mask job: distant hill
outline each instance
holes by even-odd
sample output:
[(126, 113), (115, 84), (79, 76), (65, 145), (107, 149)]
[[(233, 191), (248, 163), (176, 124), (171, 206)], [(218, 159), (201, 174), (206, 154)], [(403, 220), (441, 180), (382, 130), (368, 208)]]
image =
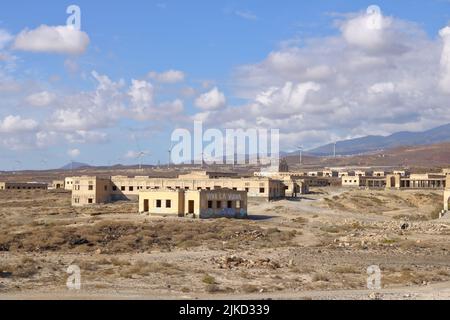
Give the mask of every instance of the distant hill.
[(74, 163), (69, 163), (66, 165), (60, 168), (60, 170), (77, 170), (83, 168), (90, 168), (91, 166), (87, 164), (78, 162), (72, 162)]
[[(382, 167), (387, 166), (402, 167), (425, 168), (443, 167), (450, 168), (450, 142), (417, 146), (402, 146), (378, 152), (374, 152), (366, 154), (346, 156), (328, 157), (319, 157), (307, 156), (303, 157), (303, 168), (313, 167), (314, 168), (327, 167), (358, 166), (367, 166)], [(286, 158), (291, 168), (297, 168), (299, 161), (298, 156), (290, 156)]]
[[(370, 136), (337, 142), (336, 147), (336, 151), (337, 155), (354, 155), (380, 151), (403, 146), (413, 146), (428, 145), (446, 142), (450, 142), (450, 123), (433, 129), (422, 132), (400, 132), (387, 136)], [(307, 151), (308, 154), (316, 156), (329, 156), (333, 154), (333, 144), (329, 144)]]

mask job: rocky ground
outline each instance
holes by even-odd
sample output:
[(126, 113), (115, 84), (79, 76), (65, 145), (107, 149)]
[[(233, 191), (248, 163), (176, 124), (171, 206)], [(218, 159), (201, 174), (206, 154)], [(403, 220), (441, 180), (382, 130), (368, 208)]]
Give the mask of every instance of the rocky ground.
[[(315, 190), (298, 201), (252, 202), (249, 208), (250, 220), (212, 220), (204, 221), (170, 218), (155, 218), (137, 214), (137, 204), (126, 202), (88, 208), (71, 208), (69, 193), (53, 191), (0, 191), (0, 298), (60, 298), (197, 299), (261, 298), (288, 299), (450, 299), (450, 222), (448, 218), (436, 219), (442, 200), (442, 193), (435, 191), (376, 191), (327, 188)], [(67, 268), (72, 265), (80, 266), (81, 273), (81, 291), (69, 291), (66, 286)], [(381, 290), (367, 290), (368, 266), (378, 266), (381, 270)]]

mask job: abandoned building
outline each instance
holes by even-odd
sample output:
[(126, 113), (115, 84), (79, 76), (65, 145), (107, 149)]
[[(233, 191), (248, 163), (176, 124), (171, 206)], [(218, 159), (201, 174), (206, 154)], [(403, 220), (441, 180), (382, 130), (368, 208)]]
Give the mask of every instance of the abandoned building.
[(247, 218), (247, 193), (243, 191), (237, 191), (226, 188), (218, 190), (196, 190), (198, 191), (176, 189), (156, 190), (143, 191), (139, 193), (139, 212), (154, 215), (183, 217), (190, 216), (203, 219), (214, 218)]
[(196, 171), (188, 174), (180, 175), (176, 178), (154, 178), (143, 176), (132, 177), (122, 176), (114, 176), (109, 178), (87, 177), (75, 177), (69, 178), (73, 181), (72, 194), (72, 203), (76, 206), (110, 202), (124, 200), (138, 200), (140, 192), (154, 190), (164, 190), (168, 189), (190, 191), (229, 189), (235, 191), (242, 191), (247, 193), (248, 198), (262, 199), (268, 201), (280, 199), (287, 197), (297, 197), (299, 194), (308, 193), (308, 184), (302, 180), (293, 179), (285, 177), (279, 179), (275, 179), (267, 177), (235, 177), (231, 176), (225, 177), (217, 173), (211, 173), (204, 171)]
[(65, 177), (64, 186), (65, 190), (73, 190), (74, 179), (71, 177), (67, 177), (66, 179)]
[(63, 180), (54, 180), (52, 183), (52, 189), (55, 190), (65, 189), (65, 181)]
[(449, 211), (450, 201), (450, 171), (449, 169), (449, 173), (446, 174), (446, 188), (444, 192), (444, 211)]
[(96, 204), (107, 203), (111, 202), (111, 181), (110, 179), (95, 177), (84, 176), (82, 177), (77, 177), (73, 178), (72, 201), (72, 206), (82, 206)]
[(411, 174), (408, 176), (403, 176), (400, 174), (391, 174), (386, 176), (386, 188), (397, 189), (444, 189), (446, 186), (446, 176), (442, 174), (426, 173), (428, 174)]
[[(353, 176), (342, 176), (341, 178), (343, 187), (355, 187), (376, 188), (399, 189), (432, 189), (443, 190), (446, 186), (446, 175), (442, 173), (411, 174), (409, 174), (405, 171), (395, 171), (397, 174), (389, 174), (381, 175), (381, 172), (375, 176), (376, 171), (370, 176), (361, 176), (357, 175)], [(401, 175), (405, 173), (407, 175)]]
[(361, 176), (357, 175), (359, 176), (344, 176), (341, 178), (343, 187), (355, 187), (376, 188), (385, 188), (386, 186), (386, 180), (384, 177), (380, 176)]
[(45, 183), (30, 182), (26, 183), (8, 182), (0, 182), (0, 190), (38, 190), (36, 189), (43, 190), (47, 190), (49, 186)]

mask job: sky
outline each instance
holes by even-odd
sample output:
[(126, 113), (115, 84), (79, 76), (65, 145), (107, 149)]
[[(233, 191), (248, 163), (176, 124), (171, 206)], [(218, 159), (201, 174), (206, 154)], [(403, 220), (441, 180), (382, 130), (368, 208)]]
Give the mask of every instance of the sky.
[[(374, 134), (385, 135), (403, 130), (421, 131), (450, 122), (450, 27), (450, 0), (418, 1), (414, 0), (364, 1), (277, 1), (269, 0), (211, 1), (203, 0), (53, 1), (49, 0), (31, 1), (16, 0), (2, 3), (0, 13), (0, 170), (47, 169), (60, 167), (71, 161), (84, 162), (92, 165), (137, 164), (140, 151), (145, 153), (143, 161), (148, 164), (167, 163), (172, 132), (178, 128), (192, 129), (195, 121), (202, 121), (205, 128), (230, 129), (268, 128), (280, 130), (282, 150), (288, 151), (299, 145), (309, 148), (339, 140)], [(66, 22), (76, 12), (67, 10), (72, 4), (80, 8), (81, 16)]]

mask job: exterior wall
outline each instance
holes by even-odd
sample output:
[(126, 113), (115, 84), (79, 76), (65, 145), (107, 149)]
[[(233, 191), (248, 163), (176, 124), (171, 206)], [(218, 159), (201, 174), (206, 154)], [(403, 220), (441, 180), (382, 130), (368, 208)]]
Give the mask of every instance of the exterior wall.
[[(190, 192), (185, 192), (184, 209), (183, 213), (187, 215), (193, 214), (195, 218), (196, 217), (200, 217), (202, 211), (201, 194), (200, 192), (196, 191), (192, 191)], [(193, 203), (193, 209), (191, 213), (190, 211), (190, 206), (189, 204), (191, 200)], [(203, 204), (203, 209), (207, 208), (207, 204)]]
[[(223, 217), (230, 218), (243, 218), (247, 217), (247, 196), (246, 192), (227, 189), (190, 191), (180, 190), (161, 190), (143, 191), (139, 193), (139, 212), (153, 215), (176, 216), (181, 217), (193, 215), (193, 217), (206, 219), (211, 218), (219, 218)], [(167, 201), (170, 201), (170, 206), (167, 206)]]
[(373, 176), (375, 177), (366, 177), (363, 179), (363, 183), (366, 188), (372, 189), (382, 189), (386, 188), (386, 179), (383, 177)]
[(109, 179), (105, 179), (94, 177), (89, 177), (86, 176), (82, 177), (73, 177), (72, 204), (74, 206), (80, 206), (107, 203), (111, 202), (111, 182)]
[(365, 177), (369, 175), (370, 174), (366, 171), (360, 170), (356, 170), (355, 172), (355, 176)]
[(340, 171), (342, 172), (338, 172), (338, 177), (341, 178), (345, 176), (350, 176), (350, 173), (347, 171)]
[(386, 175), (387, 174), (383, 171), (374, 171), (373, 174), (374, 177), (385, 177)]
[(450, 193), (450, 173), (446, 175), (446, 189), (444, 192), (444, 211), (449, 211)]
[[(184, 192), (180, 190), (167, 190), (163, 191), (144, 191), (139, 194), (139, 213), (149, 213), (154, 215), (177, 216), (184, 216)], [(148, 208), (146, 208), (146, 204), (148, 204)]]
[(393, 188), (400, 189), (401, 183), (401, 174), (393, 174), (391, 175), (387, 175), (386, 178), (386, 188), (391, 189)]
[(74, 179), (72, 177), (68, 177), (66, 178), (65, 179), (64, 186), (65, 190), (73, 190)]
[(330, 170), (326, 170), (322, 172), (322, 176), (325, 177), (331, 178), (334, 177), (338, 177), (338, 172), (336, 171)]
[(227, 189), (222, 190), (208, 191), (200, 191), (200, 218), (204, 219), (213, 218), (246, 218), (248, 214), (247, 211), (247, 196), (246, 192), (238, 192)]
[(0, 182), (0, 190), (46, 190), (48, 189), (48, 185), (44, 183), (26, 183), (6, 182)]
[(444, 211), (449, 211), (450, 194), (450, 190), (446, 190), (444, 193)]
[(63, 180), (56, 180), (52, 182), (52, 188), (55, 190), (61, 189), (65, 189), (65, 181)]
[(408, 173), (406, 170), (397, 170), (393, 171), (394, 176), (395, 175), (399, 175), (403, 177), (405, 177), (409, 174)]
[(363, 181), (362, 177), (358, 176), (344, 176), (340, 179), (342, 179), (342, 186), (345, 187), (359, 187), (363, 186)]
[(210, 190), (226, 188), (232, 189), (238, 191), (247, 191), (249, 197), (256, 198), (263, 198), (267, 200), (273, 200), (283, 198), (285, 195), (283, 181), (275, 180), (268, 178), (220, 178), (212, 179), (202, 176), (196, 176), (196, 179), (179, 178), (171, 179), (164, 179), (144, 177), (138, 177), (132, 178), (128, 177), (116, 176), (111, 178), (113, 186), (112, 195), (112, 200), (119, 200), (128, 198), (138, 197), (140, 191), (156, 189), (176, 189), (189, 191), (204, 190)]

